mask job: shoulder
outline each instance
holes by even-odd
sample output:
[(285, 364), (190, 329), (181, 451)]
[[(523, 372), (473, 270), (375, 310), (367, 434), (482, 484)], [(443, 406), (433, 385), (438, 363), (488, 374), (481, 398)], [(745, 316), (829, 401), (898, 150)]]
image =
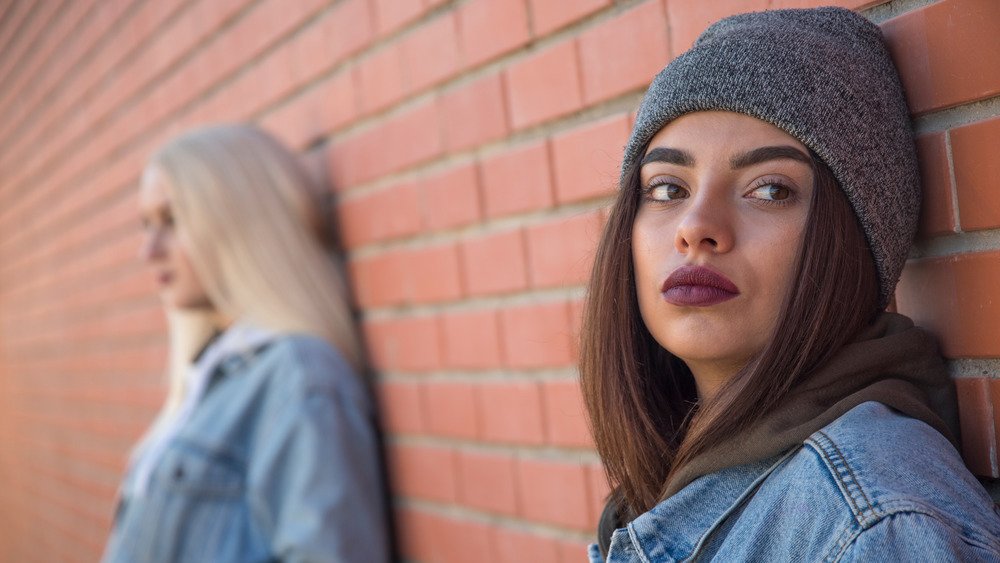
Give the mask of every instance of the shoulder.
[(367, 403), (367, 393), (360, 376), (336, 349), (326, 341), (316, 336), (295, 333), (280, 335), (261, 352), (254, 370), (259, 372), (261, 377), (267, 380), (265, 384), (276, 399), (302, 398), (316, 394), (333, 394), (352, 403)]
[(903, 415), (879, 403), (869, 402), (858, 406), (808, 438), (803, 449), (789, 462), (793, 465), (810, 465), (818, 469), (843, 508), (849, 512), (861, 539), (868, 530), (884, 529), (889, 522), (917, 529), (951, 529), (956, 536), (1000, 551), (1000, 522), (995, 505), (978, 482), (965, 467), (958, 453), (947, 439), (924, 422)]

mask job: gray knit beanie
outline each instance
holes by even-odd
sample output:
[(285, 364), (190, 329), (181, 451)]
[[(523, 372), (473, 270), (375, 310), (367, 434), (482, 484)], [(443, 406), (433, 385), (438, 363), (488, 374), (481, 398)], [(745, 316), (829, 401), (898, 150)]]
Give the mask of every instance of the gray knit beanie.
[(833, 172), (862, 224), (880, 276), (880, 308), (888, 305), (906, 259), (916, 228), (920, 202), (920, 187), (913, 137), (902, 87), (878, 27), (854, 12), (839, 7), (796, 10), (780, 10), (737, 15), (723, 19), (705, 30), (691, 49), (668, 64), (654, 79), (639, 109), (622, 165), (623, 179), (651, 138), (670, 121), (686, 113), (714, 110), (742, 113), (775, 125), (808, 146)]

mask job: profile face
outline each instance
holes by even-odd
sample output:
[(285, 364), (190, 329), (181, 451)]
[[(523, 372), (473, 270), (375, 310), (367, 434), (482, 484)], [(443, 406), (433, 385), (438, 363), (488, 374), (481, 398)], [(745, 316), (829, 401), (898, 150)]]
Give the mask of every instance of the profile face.
[(807, 148), (785, 132), (756, 118), (728, 112), (701, 112), (684, 115), (668, 124), (653, 137), (641, 162), (640, 201), (632, 232), (632, 254), (638, 303), (645, 326), (660, 345), (686, 363), (696, 375), (700, 395), (707, 391), (706, 382), (698, 379), (698, 373), (713, 374), (708, 387), (720, 385), (764, 348), (776, 327), (778, 315), (791, 285), (813, 191), (813, 171)]
[(144, 233), (139, 255), (141, 260), (148, 265), (156, 281), (162, 300), (166, 306), (182, 309), (213, 308), (211, 303), (189, 259), (190, 240), (183, 234), (183, 227), (176, 224), (171, 203), (171, 191), (168, 180), (158, 169), (151, 167), (143, 173), (139, 193), (139, 211)]

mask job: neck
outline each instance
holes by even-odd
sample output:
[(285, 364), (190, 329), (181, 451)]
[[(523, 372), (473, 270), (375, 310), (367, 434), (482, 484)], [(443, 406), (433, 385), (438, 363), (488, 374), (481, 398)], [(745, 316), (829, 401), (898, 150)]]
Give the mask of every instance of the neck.
[(713, 360), (709, 361), (683, 360), (691, 372), (696, 385), (699, 401), (703, 403), (714, 398), (723, 385), (744, 367), (746, 362), (736, 363)]

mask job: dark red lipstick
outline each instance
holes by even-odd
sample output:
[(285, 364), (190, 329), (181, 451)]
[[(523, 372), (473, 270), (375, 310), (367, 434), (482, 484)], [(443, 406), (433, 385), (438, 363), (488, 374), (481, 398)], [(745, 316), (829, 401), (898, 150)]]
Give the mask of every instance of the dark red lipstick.
[(740, 294), (739, 290), (733, 282), (720, 273), (710, 268), (702, 266), (682, 266), (671, 273), (664, 283), (661, 289), (664, 299), (672, 305), (684, 307), (706, 307), (718, 304), (734, 298)]

